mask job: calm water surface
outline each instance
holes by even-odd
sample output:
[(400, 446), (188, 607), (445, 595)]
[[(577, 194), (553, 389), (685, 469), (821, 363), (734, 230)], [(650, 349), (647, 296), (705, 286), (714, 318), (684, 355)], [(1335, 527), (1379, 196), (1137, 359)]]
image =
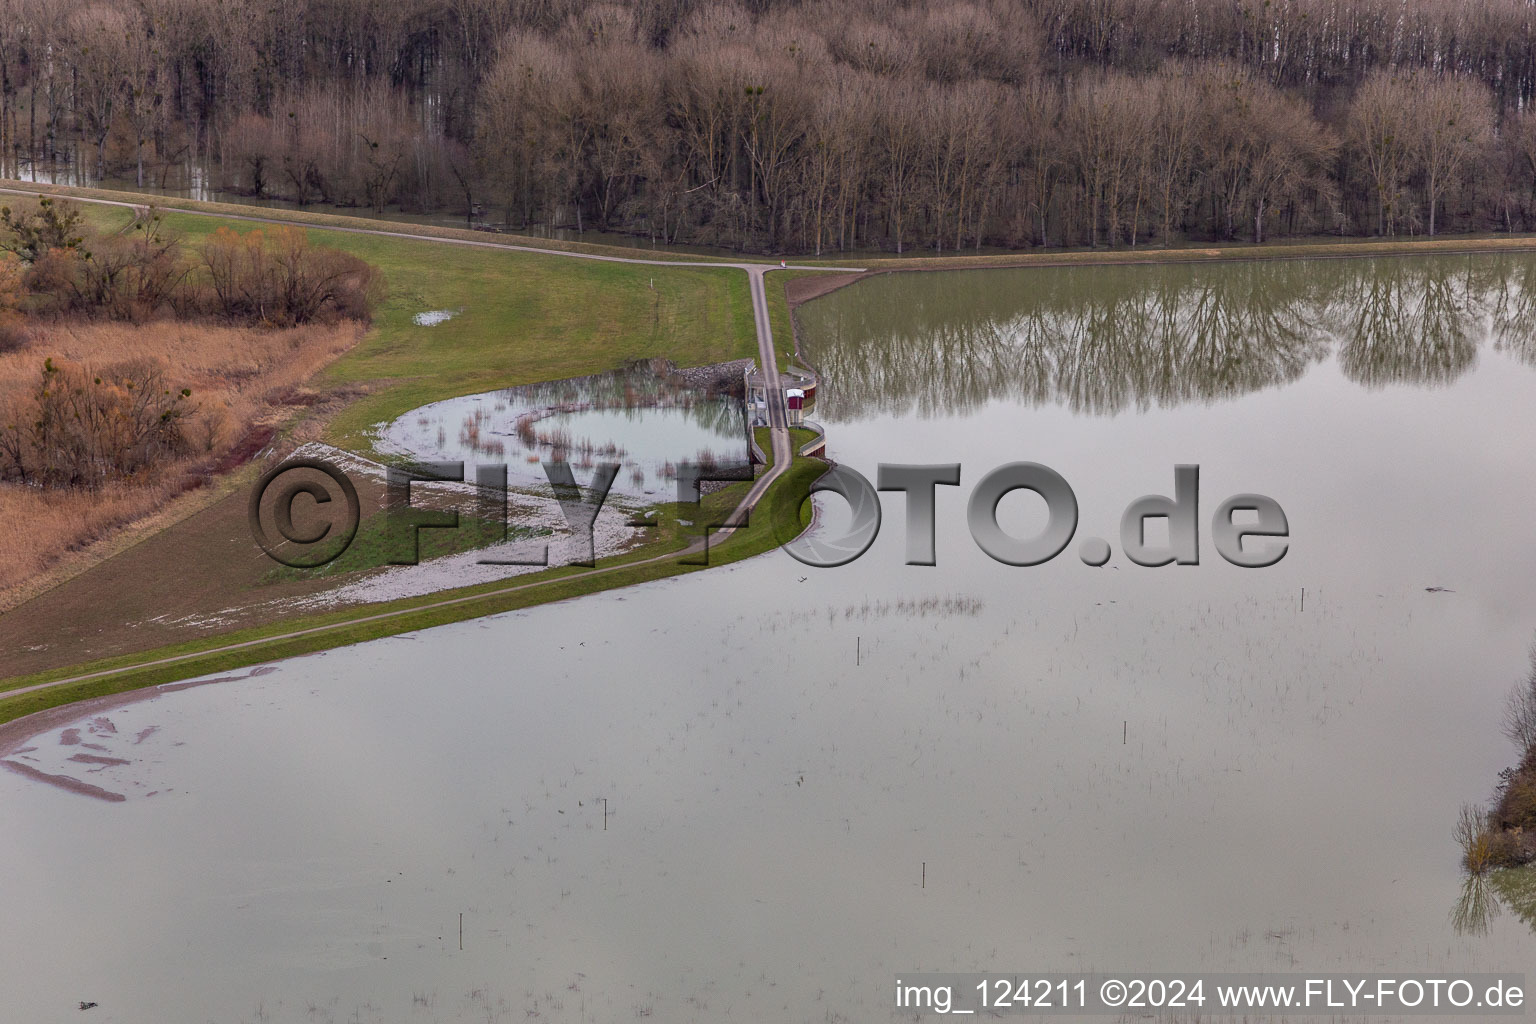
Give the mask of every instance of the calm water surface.
[(687, 460), (702, 464), (745, 466), (749, 459), (745, 416), (742, 401), (671, 384), (647, 367), (457, 397), (413, 409), (377, 430), (376, 449), (425, 461), (465, 462), (465, 479), (474, 479), (478, 465), (505, 466), (509, 488), (548, 494), (549, 482), (540, 462), (555, 459), (572, 463), (584, 484), (599, 462), (621, 466), (609, 492), (616, 502), (676, 500), (676, 465)]
[[(1451, 924), (1462, 884), (1451, 830), (1462, 803), (1482, 801), (1514, 752), (1498, 734), (1499, 712), (1536, 629), (1535, 319), (1536, 262), (1488, 257), (1462, 258), (936, 274), (878, 277), (800, 309), (805, 346), (827, 375), (818, 408), (836, 458), (873, 479), (879, 462), (962, 462), (962, 487), (939, 489), (937, 567), (905, 567), (902, 496), (887, 494), (880, 540), (851, 566), (811, 571), (780, 552), (699, 575), (286, 661), (271, 674), (169, 694), (42, 734), (22, 759), (127, 797), (110, 803), (2, 773), (0, 1001), (17, 1020), (73, 1019), (83, 998), (109, 1021), (895, 1021), (888, 994), (899, 970), (1525, 970), (1536, 960), (1536, 937), (1512, 904), (1470, 932)], [(1284, 505), (1294, 536), (1286, 559), (1263, 571), (1228, 566), (1204, 538), (1199, 567), (1084, 566), (1073, 545), (1047, 566), (1013, 569), (982, 556), (962, 527), (969, 488), (988, 470), (1014, 459), (1044, 462), (1071, 482), (1082, 510), (1077, 537), (1116, 538), (1122, 508), (1143, 493), (1171, 493), (1175, 463), (1200, 464), (1202, 522), (1228, 494), (1257, 490)], [(1001, 504), (1003, 524), (1023, 534), (1044, 514), (1018, 493)], [(71, 760), (88, 742), (121, 765)]]

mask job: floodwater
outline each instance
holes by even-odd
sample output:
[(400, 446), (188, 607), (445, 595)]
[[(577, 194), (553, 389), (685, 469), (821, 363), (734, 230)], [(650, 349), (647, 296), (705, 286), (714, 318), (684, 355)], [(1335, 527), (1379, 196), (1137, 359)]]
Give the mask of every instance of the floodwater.
[[(885, 494), (881, 536), (859, 561), (815, 570), (780, 552), (714, 571), (279, 663), (275, 671), (59, 720), (11, 758), (125, 798), (115, 802), (2, 772), (0, 999), (15, 1020), (74, 1019), (82, 999), (100, 1021), (893, 1021), (892, 978), (906, 971), (1523, 971), (1536, 959), (1530, 916), (1510, 907), (1469, 931), (1453, 921), (1463, 888), (1452, 830), (1462, 803), (1483, 801), (1515, 753), (1498, 733), (1503, 696), (1524, 673), (1536, 619), (1535, 454), (1536, 261), (1478, 257), (956, 273), (875, 278), (801, 308), (804, 345), (826, 375), (818, 409), (834, 458), (874, 480), (879, 462), (962, 463), (961, 486), (938, 488), (936, 567), (906, 566), (903, 496)], [(981, 554), (963, 526), (969, 490), (992, 468), (1019, 459), (1046, 464), (1070, 482), (1081, 510), (1076, 539), (1047, 565), (1011, 568)], [(1146, 569), (1119, 553), (1119, 512), (1141, 494), (1172, 494), (1175, 464), (1200, 465), (1200, 564)], [(1221, 560), (1207, 536), (1211, 512), (1228, 494), (1270, 495), (1290, 520), (1289, 553), (1274, 567), (1242, 570)], [(999, 521), (1022, 537), (1044, 514), (1023, 491), (1001, 501)], [(1103, 569), (1078, 560), (1078, 541), (1109, 538), (1117, 552)], [(1501, 879), (1496, 898), (1529, 896), (1529, 882)]]
[(547, 495), (550, 485), (540, 462), (553, 459), (572, 463), (583, 486), (600, 463), (620, 466), (610, 493), (615, 500), (643, 503), (675, 499), (678, 464), (689, 461), (704, 465), (745, 465), (748, 459), (746, 424), (742, 401), (669, 384), (664, 376), (643, 365), (625, 371), (451, 398), (411, 410), (380, 429), (374, 446), (382, 453), (405, 455), (419, 461), (465, 462), (465, 479), (474, 479), (477, 465), (506, 466), (508, 487)]

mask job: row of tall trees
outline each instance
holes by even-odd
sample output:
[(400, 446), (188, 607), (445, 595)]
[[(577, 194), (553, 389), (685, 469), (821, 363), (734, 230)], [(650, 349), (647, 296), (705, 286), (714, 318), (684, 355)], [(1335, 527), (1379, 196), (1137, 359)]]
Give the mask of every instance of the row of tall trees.
[(62, 159), (145, 184), (193, 161), (229, 189), (308, 202), (460, 212), (510, 226), (550, 224), (635, 231), (662, 241), (815, 252), (854, 248), (947, 249), (986, 246), (1135, 244), (1184, 238), (1253, 239), (1312, 233), (1395, 234), (1536, 227), (1536, 2), (1520, 0), (1100, 0), (751, 0), (744, 4), (672, 0), (0, 0), (0, 171)]

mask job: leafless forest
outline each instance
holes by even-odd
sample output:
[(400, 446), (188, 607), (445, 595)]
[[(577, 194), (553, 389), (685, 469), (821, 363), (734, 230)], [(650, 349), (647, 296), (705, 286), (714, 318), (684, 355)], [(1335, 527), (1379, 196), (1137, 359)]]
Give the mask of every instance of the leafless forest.
[(658, 241), (794, 252), (1145, 244), (1326, 234), (1393, 235), (1536, 230), (1536, 4), (1526, 0), (754, 0), (744, 5), (685, 0), (0, 0), (0, 171), (74, 160), (94, 173), (154, 184), (194, 164), (226, 190), (309, 203), (456, 214), (489, 226), (550, 225), (627, 231)]

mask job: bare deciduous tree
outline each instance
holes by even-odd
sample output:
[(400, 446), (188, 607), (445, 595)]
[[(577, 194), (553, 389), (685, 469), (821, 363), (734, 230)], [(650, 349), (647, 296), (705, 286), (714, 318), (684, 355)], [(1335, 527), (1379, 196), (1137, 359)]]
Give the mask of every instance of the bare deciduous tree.
[(1413, 88), (1402, 78), (1389, 72), (1378, 72), (1367, 79), (1357, 91), (1346, 121), (1346, 138), (1350, 153), (1359, 163), (1370, 189), (1376, 213), (1375, 233), (1379, 235), (1395, 234), (1396, 219), (1406, 194), (1406, 181), (1414, 155)]
[(1416, 127), (1416, 156), (1422, 170), (1428, 211), (1428, 234), (1436, 234), (1437, 212), (1441, 201), (1447, 191), (1460, 184), (1467, 168), (1480, 158), (1493, 137), (1491, 98), (1485, 86), (1466, 78), (1450, 78), (1418, 82), (1412, 113)]
[(1235, 5), (1229, 0), (749, 0), (262, 0), (0, 0), (0, 164), (30, 161), (35, 174), (123, 175), (142, 184), (184, 162), (216, 158), (215, 181), (297, 202), (421, 210), (456, 207), (474, 224), (480, 203), (499, 208), (504, 225), (598, 225), (679, 241), (759, 249), (1057, 244), (1118, 245), (1323, 231), (1379, 233), (1536, 228), (1536, 28), (1527, 0), (1399, 4), (1378, 0), (1295, 0)]

